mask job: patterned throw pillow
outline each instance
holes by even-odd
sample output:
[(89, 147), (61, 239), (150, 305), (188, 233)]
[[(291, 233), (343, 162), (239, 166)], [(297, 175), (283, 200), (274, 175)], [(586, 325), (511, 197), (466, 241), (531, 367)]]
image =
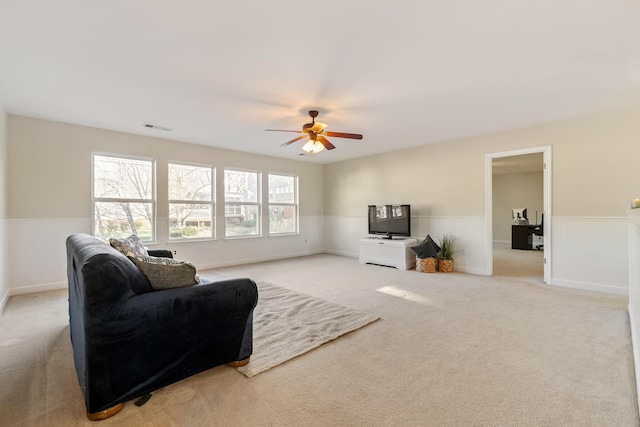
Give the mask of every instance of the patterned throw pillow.
[(109, 239), (110, 245), (114, 248), (128, 257), (134, 256), (147, 256), (148, 254), (146, 249), (141, 241), (137, 235), (132, 235), (125, 239), (117, 239), (113, 238)]
[(200, 279), (196, 273), (196, 268), (192, 263), (185, 261), (181, 261), (170, 258), (164, 258), (148, 256), (128, 256), (132, 261), (148, 279), (151, 285), (154, 290), (160, 290), (194, 285), (200, 283)]

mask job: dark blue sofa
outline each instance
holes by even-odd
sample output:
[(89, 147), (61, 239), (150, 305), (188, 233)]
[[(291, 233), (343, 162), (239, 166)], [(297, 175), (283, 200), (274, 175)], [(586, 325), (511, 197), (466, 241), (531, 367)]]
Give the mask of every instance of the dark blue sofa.
[[(258, 294), (255, 282), (247, 278), (233, 279), (153, 292), (148, 281), (132, 261), (109, 245), (88, 234), (73, 234), (66, 240), (69, 301), (70, 331), (76, 371), (84, 397), (87, 414), (90, 419), (106, 418), (119, 410), (125, 402), (145, 395), (157, 389), (218, 365), (247, 362), (252, 352), (252, 326), (253, 310), (257, 303)], [(163, 253), (150, 251), (151, 256)]]

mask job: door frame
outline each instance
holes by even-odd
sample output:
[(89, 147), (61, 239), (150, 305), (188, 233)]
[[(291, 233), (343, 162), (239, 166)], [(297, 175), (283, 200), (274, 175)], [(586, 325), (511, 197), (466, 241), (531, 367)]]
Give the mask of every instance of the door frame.
[(552, 231), (551, 227), (552, 207), (552, 187), (551, 183), (552, 167), (552, 153), (551, 146), (542, 146), (529, 148), (485, 154), (485, 186), (486, 229), (487, 233), (486, 238), (487, 245), (486, 250), (486, 272), (488, 276), (493, 276), (493, 165), (493, 159), (537, 153), (543, 153), (543, 211), (544, 215), (543, 224), (544, 235), (543, 236), (544, 282), (550, 285), (552, 268), (551, 262), (552, 258), (551, 235)]

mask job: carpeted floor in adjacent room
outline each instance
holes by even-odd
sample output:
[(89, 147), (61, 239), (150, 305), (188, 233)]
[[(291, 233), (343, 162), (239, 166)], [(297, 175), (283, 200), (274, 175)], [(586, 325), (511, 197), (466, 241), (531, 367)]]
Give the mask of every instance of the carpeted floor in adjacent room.
[[(639, 426), (626, 298), (550, 287), (542, 284), (540, 265), (535, 272), (497, 265), (495, 278), (456, 273), (421, 273), (358, 263), (358, 259), (327, 255), (319, 255), (199, 272), (203, 277), (216, 278), (244, 276), (265, 281), (380, 317), (378, 321), (251, 378), (223, 365), (157, 391), (146, 405), (138, 407), (130, 403), (116, 416), (98, 424), (102, 426), (449, 426)], [(96, 424), (86, 420), (80, 390), (75, 376), (69, 339), (66, 290), (12, 297), (0, 320), (0, 426), (87, 426)], [(541, 257), (530, 251), (522, 256)]]

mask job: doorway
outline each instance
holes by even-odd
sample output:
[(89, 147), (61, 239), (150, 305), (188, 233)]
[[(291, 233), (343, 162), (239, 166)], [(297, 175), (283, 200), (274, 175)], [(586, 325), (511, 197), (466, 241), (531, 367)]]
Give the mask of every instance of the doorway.
[[(494, 256), (501, 257), (507, 253), (511, 253), (518, 258), (513, 258), (515, 262), (530, 263), (540, 259), (543, 264), (543, 282), (549, 284), (551, 275), (551, 229), (550, 225), (551, 213), (551, 146), (540, 147), (487, 154), (486, 159), (486, 214), (487, 222), (486, 273), (491, 277), (494, 273)], [(511, 250), (510, 239), (511, 239), (510, 228), (503, 231), (505, 218), (504, 206), (499, 207), (499, 211), (494, 212), (494, 199), (501, 201), (498, 195), (494, 198), (494, 170), (512, 167), (512, 172), (518, 172), (524, 160), (539, 159), (542, 155), (542, 204), (534, 203), (530, 206), (511, 206), (511, 208), (533, 208), (528, 214), (529, 224), (540, 225), (544, 231), (541, 240), (542, 245), (541, 249), (542, 255)], [(494, 252), (494, 245), (495, 233), (498, 233), (498, 240), (502, 241)], [(504, 177), (496, 178), (497, 184)], [(506, 253), (501, 247), (505, 246)], [(513, 200), (518, 200), (516, 196)], [(507, 211), (509, 216), (511, 211)], [(536, 250), (534, 245), (532, 250)]]

